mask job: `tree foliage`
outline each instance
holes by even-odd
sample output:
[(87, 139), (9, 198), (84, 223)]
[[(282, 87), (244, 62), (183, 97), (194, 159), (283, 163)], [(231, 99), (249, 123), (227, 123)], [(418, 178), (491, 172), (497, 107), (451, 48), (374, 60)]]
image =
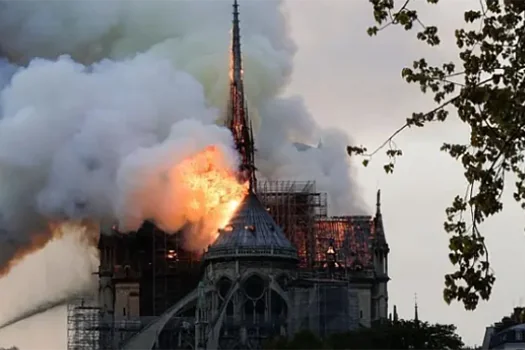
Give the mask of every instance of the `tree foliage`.
[(455, 332), (456, 328), (452, 325), (431, 324), (424, 322), (411, 321), (399, 320), (401, 321), (384, 323), (370, 328), (364, 328), (344, 333), (335, 334), (322, 341), (317, 338), (311, 332), (302, 332), (298, 334), (290, 341), (280, 338), (276, 339), (265, 344), (264, 348), (269, 349), (451, 349), (462, 349), (464, 344), (461, 339)]
[[(454, 31), (457, 50), (457, 62), (443, 62), (438, 65), (432, 65), (424, 58), (417, 58), (410, 67), (402, 68), (401, 76), (407, 83), (419, 85), (423, 94), (432, 94), (436, 105), (431, 110), (413, 113), (399, 129), (382, 145), (369, 154), (365, 147), (348, 146), (349, 155), (361, 155), (365, 166), (376, 153), (384, 149), (391, 162), (385, 165), (385, 171), (393, 172), (395, 158), (402, 155), (401, 151), (392, 145), (392, 139), (403, 130), (409, 127), (422, 127), (431, 122), (443, 122), (456, 117), (469, 128), (469, 142), (464, 144), (443, 143), (441, 149), (462, 164), (468, 185), (465, 193), (457, 195), (446, 210), (447, 218), (443, 228), (450, 234), (449, 257), (455, 271), (445, 276), (444, 300), (448, 303), (454, 300), (462, 302), (467, 310), (475, 309), (480, 299), (489, 300), (495, 279), (488, 257), (488, 251), (478, 226), (487, 218), (501, 211), (503, 206), (501, 198), (506, 178), (514, 182), (514, 197), (525, 209), (525, 166), (523, 153), (525, 149), (525, 60), (525, 22), (524, 18), (525, 0), (479, 0), (472, 9), (464, 12), (464, 23)], [(391, 26), (401, 26), (407, 31), (415, 33), (417, 39), (432, 47), (439, 46), (441, 41), (438, 28), (420, 18), (418, 12), (413, 7), (415, 0), (403, 0), (401, 6), (396, 8), (400, 2), (392, 0), (369, 0), (373, 8), (374, 19), (377, 25), (368, 29), (369, 35), (374, 36)], [(438, 6), (446, 1), (426, 0), (417, 3), (428, 6)]]
[(307, 330), (299, 332), (292, 338), (294, 339), (289, 340), (284, 337), (280, 337), (273, 339), (271, 339), (263, 345), (263, 349), (321, 349), (325, 348), (323, 341), (314, 334)]

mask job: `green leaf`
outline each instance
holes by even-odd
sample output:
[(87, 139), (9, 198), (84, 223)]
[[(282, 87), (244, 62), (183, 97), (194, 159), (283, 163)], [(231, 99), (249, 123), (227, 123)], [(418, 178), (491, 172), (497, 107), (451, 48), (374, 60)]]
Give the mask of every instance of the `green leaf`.
[(367, 33), (370, 37), (371, 36), (377, 35), (378, 29), (376, 26), (372, 26), (374, 27), (370, 27), (367, 29)]
[[(474, 2), (462, 14), (464, 22), (456, 27), (452, 44), (456, 46), (454, 56), (458, 58), (457, 64), (448, 61), (428, 60), (425, 56), (429, 51), (421, 51), (421, 57), (414, 57), (412, 67), (401, 67), (401, 78), (409, 84), (414, 84), (436, 104), (429, 110), (415, 112), (406, 120), (406, 124), (396, 131), (382, 144), (391, 163), (383, 165), (385, 172), (391, 174), (394, 169), (394, 160), (403, 153), (392, 145), (396, 136), (407, 127), (424, 127), (431, 122), (452, 122), (451, 126), (463, 133), (464, 143), (444, 143), (440, 150), (447, 153), (463, 167), (463, 176), (468, 188), (452, 200), (451, 205), (445, 209), (446, 220), (443, 224), (444, 230), (450, 237), (449, 256), (453, 269), (445, 278), (444, 298), (446, 302), (460, 301), (467, 310), (475, 309), (479, 301), (489, 299), (495, 281), (480, 226), (486, 219), (501, 212), (503, 205), (501, 199), (504, 185), (515, 185), (513, 197), (525, 211), (525, 46), (520, 38), (525, 37), (525, 0), (485, 0), (479, 3)], [(433, 25), (431, 15), (424, 19), (414, 9), (412, 1), (402, 2), (401, 8), (393, 9), (393, 0), (370, 0), (375, 20), (385, 29), (399, 25), (410, 32), (406, 40), (411, 40), (414, 36), (432, 47), (440, 44), (439, 28)], [(427, 0), (426, 4), (442, 4), (437, 0)], [(508, 183), (509, 178), (518, 180)]]

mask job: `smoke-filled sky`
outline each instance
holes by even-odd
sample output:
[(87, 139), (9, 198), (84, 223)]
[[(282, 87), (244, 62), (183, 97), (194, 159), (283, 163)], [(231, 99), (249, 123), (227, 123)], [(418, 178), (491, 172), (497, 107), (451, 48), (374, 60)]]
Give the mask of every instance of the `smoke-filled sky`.
[[(48, 229), (48, 222), (75, 219), (88, 219), (108, 226), (116, 222), (125, 230), (137, 229), (144, 219), (152, 219), (164, 229), (175, 232), (187, 221), (209, 221), (213, 214), (206, 209), (208, 190), (195, 194), (193, 178), (180, 168), (186, 159), (212, 145), (220, 154), (212, 163), (224, 174), (238, 166), (230, 131), (217, 125), (224, 117), (228, 91), (229, 34), (231, 23), (231, 4), (223, 1), (109, 1), (3, 1), (0, 16), (0, 44), (6, 59), (1, 66), (4, 85), (0, 94), (0, 221), (0, 267), (30, 245)], [(279, 1), (244, 2), (242, 9), (242, 31), (246, 90), (258, 151), (256, 159), (260, 179), (317, 180), (318, 189), (329, 193), (329, 209), (332, 214), (363, 213), (366, 207), (360, 196), (345, 152), (348, 136), (338, 128), (321, 128), (308, 111), (304, 101), (297, 97), (282, 97), (290, 78), (296, 49)], [(29, 293), (17, 295), (19, 302), (7, 311), (0, 311), (0, 324), (39, 305), (56, 301), (68, 293), (51, 287), (36, 295)], [(72, 293), (78, 290), (79, 271), (48, 276), (47, 284), (72, 284)], [(201, 250), (210, 242), (190, 237), (190, 248)], [(293, 144), (297, 142), (315, 146), (300, 153)], [(90, 276), (89, 264), (83, 264), (86, 276)], [(23, 269), (12, 269), (13, 274), (23, 275)]]
[[(228, 154), (222, 167), (234, 169), (236, 162), (229, 131), (213, 124), (223, 118), (228, 89), (228, 50), (231, 9), (225, 2), (179, 1), (116, 1), (108, 3), (97, 1), (6, 1), (0, 15), (0, 46), (13, 64), (4, 64), (4, 80), (9, 81), (9, 74), (14, 74), (1, 93), (0, 150), (0, 179), (9, 185), (0, 191), (0, 220), (6, 236), (15, 243), (38, 229), (40, 224), (50, 219), (89, 218), (111, 224), (117, 220), (124, 229), (136, 229), (144, 219), (154, 219), (164, 228), (174, 232), (183, 225), (161, 225), (171, 221), (165, 216), (184, 210), (184, 205), (168, 211), (174, 202), (164, 194), (170, 193), (182, 204), (180, 182), (159, 179), (184, 159), (208, 145), (221, 144), (223, 152)], [(301, 180), (316, 179), (320, 189), (331, 193), (329, 207), (333, 213), (363, 212), (364, 207), (353, 182), (344, 148), (349, 139), (342, 131), (318, 128), (301, 99), (279, 97), (290, 77), (296, 47), (290, 37), (277, 1), (247, 2), (243, 8), (243, 49), (245, 59), (246, 89), (255, 126), (258, 152), (257, 164), (262, 177)], [(315, 145), (321, 143), (322, 147), (300, 152), (292, 145), (294, 141)], [(10, 252), (4, 247), (0, 263)]]
[[(181, 181), (180, 162), (214, 144), (222, 155), (214, 160), (216, 169), (235, 170), (238, 161), (229, 130), (216, 125), (224, 116), (228, 92), (229, 33), (231, 24), (231, 5), (224, 2), (180, 1), (38, 1), (5, 1), (0, 14), (0, 46), (8, 60), (2, 64), (2, 80), (6, 83), (0, 95), (0, 180), (4, 185), (0, 191), (0, 267), (11, 259), (38, 234), (47, 229), (47, 222), (68, 219), (90, 219), (107, 227), (117, 222), (123, 230), (137, 229), (144, 220), (153, 219), (161, 228), (174, 232), (188, 222), (211, 221), (206, 199), (213, 190), (205, 189), (197, 196), (188, 182)], [(243, 8), (243, 45), (248, 103), (256, 130), (257, 164), (262, 179), (316, 180), (320, 189), (329, 193), (329, 208), (333, 214), (363, 213), (365, 208), (351, 174), (350, 163), (344, 152), (349, 137), (339, 129), (319, 127), (300, 98), (281, 96), (290, 78), (296, 46), (291, 38), (278, 1), (247, 2)], [(208, 232), (199, 232), (188, 240), (188, 247), (199, 251), (211, 243)], [(294, 141), (319, 146), (300, 152), (294, 147)]]
[[(512, 198), (512, 185), (508, 186), (504, 199), (504, 212), (496, 218), (488, 220), (483, 226), (496, 276), (496, 284), (490, 301), (481, 303), (475, 312), (465, 312), (459, 304), (446, 305), (442, 300), (443, 275), (452, 270), (448, 258), (448, 236), (443, 232), (444, 210), (456, 194), (464, 193), (463, 169), (439, 149), (443, 141), (451, 142), (468, 140), (468, 131), (453, 122), (446, 125), (434, 125), (422, 130), (409, 130), (396, 139), (397, 145), (403, 149), (404, 156), (397, 161), (395, 175), (385, 175), (382, 169), (383, 159), (379, 158), (365, 169), (359, 167), (358, 182), (369, 205), (373, 205), (375, 189), (382, 188), (382, 205), (387, 237), (391, 248), (389, 270), (392, 279), (389, 285), (389, 305), (396, 304), (401, 317), (414, 317), (414, 293), (417, 293), (420, 318), (431, 321), (454, 323), (468, 344), (481, 344), (485, 327), (509, 314), (514, 306), (525, 303), (525, 282), (520, 277), (525, 260), (523, 256), (525, 217), (522, 211)], [(374, 39), (367, 36), (366, 29), (373, 21), (369, 2), (364, 0), (297, 1), (289, 0), (287, 4), (291, 14), (292, 35), (299, 49), (294, 62), (294, 72), (289, 91), (303, 96), (311, 113), (322, 125), (342, 127), (357, 143), (378, 146), (415, 111), (424, 111), (433, 105), (429, 98), (424, 99), (416, 86), (409, 86), (401, 80), (400, 69), (424, 55), (437, 62), (455, 60), (454, 29), (462, 23), (463, 13), (468, 8), (478, 8), (479, 2), (475, 0), (442, 1), (436, 6), (427, 6), (417, 1), (425, 11), (421, 14), (423, 22), (440, 26), (443, 45), (434, 49), (427, 49), (400, 29), (390, 28)]]
[[(420, 317), (430, 321), (456, 323), (468, 344), (480, 343), (485, 326), (507, 314), (523, 297), (524, 284), (518, 277), (525, 219), (509, 193), (504, 214), (484, 225), (497, 279), (492, 299), (473, 312), (464, 312), (460, 305), (446, 306), (442, 300), (443, 276), (450, 268), (447, 257), (447, 238), (442, 229), (445, 208), (453, 196), (464, 190), (460, 167), (438, 150), (443, 139), (456, 140), (465, 138), (464, 129), (453, 124), (406, 132), (396, 141), (406, 154), (398, 163), (396, 173), (390, 176), (383, 175), (379, 160), (349, 180), (344, 155), (345, 136), (339, 132), (323, 130), (315, 125), (342, 130), (357, 142), (373, 146), (383, 141), (411, 113), (431, 106), (414, 87), (407, 86), (400, 78), (400, 69), (419, 56), (424, 47), (399, 30), (386, 31), (378, 38), (367, 38), (366, 29), (372, 19), (368, 1), (322, 0), (286, 0), (287, 21), (277, 13), (277, 2), (240, 1), (247, 91), (257, 122), (261, 170), (269, 177), (291, 178), (306, 174), (319, 180), (320, 186), (336, 195), (331, 209), (349, 208), (341, 211), (362, 211), (361, 196), (372, 208), (376, 189), (381, 187), (387, 238), (391, 246), (389, 302), (397, 305), (401, 317), (413, 316), (414, 293), (418, 294)], [(225, 94), (229, 18), (231, 9), (227, 1), (163, 2), (101, 2), (61, 1), (53, 2), (11, 2), (0, 18), (0, 40), (14, 57), (25, 64), (33, 56), (53, 57), (67, 52), (87, 64), (102, 58), (119, 59), (120, 63), (105, 61), (87, 70), (65, 57), (56, 64), (41, 60), (32, 63), (2, 95), (3, 115), (20, 117), (0, 126), (0, 171), (8, 163), (7, 174), (20, 181), (0, 193), (0, 210), (4, 198), (20, 191), (31, 198), (38, 191), (36, 210), (44, 214), (79, 210), (73, 204), (80, 199), (102, 216), (118, 207), (108, 195), (121, 188), (107, 180), (115, 170), (115, 160), (139, 145), (151, 146), (168, 137), (173, 122), (191, 118), (208, 124), (223, 106)], [(49, 332), (29, 321), (0, 335), (0, 346), (23, 345), (28, 333), (48, 338), (41, 348), (63, 347), (65, 338), (64, 322), (57, 322), (56, 338), (50, 339)], [(478, 5), (476, 0), (443, 3), (427, 12), (428, 21), (442, 25), (446, 37), (450, 38), (466, 7)], [(86, 172), (68, 168), (75, 159), (89, 163), (101, 153), (101, 168), (110, 163), (111, 172), (80, 182)], [(296, 153), (287, 140), (317, 144), (321, 137), (325, 148), (307, 155)], [(437, 50), (424, 52), (436, 59), (454, 59), (453, 46), (445, 44)], [(28, 166), (47, 171), (47, 182), (42, 182), (37, 173), (20, 176)], [(13, 284), (11, 298), (25, 296), (21, 284)], [(20, 131), (28, 121), (35, 128), (20, 137)], [(301, 96), (288, 99), (274, 98), (280, 93)], [(0, 301), (0, 310), (11, 303), (7, 296)], [(65, 116), (67, 120), (63, 133), (58, 127)], [(56, 313), (41, 324), (56, 322)], [(11, 212), (15, 216), (23, 210), (14, 205)], [(141, 135), (138, 139), (129, 140), (129, 132)], [(290, 27), (290, 37), (284, 35), (287, 23)], [(57, 254), (49, 254), (41, 260), (56, 258)], [(63, 178), (70, 171), (77, 179)], [(137, 57), (133, 55), (137, 50), (147, 52)], [(115, 124), (96, 124), (109, 119)], [(50, 151), (55, 156), (43, 163)], [(48, 148), (47, 137), (54, 142)]]

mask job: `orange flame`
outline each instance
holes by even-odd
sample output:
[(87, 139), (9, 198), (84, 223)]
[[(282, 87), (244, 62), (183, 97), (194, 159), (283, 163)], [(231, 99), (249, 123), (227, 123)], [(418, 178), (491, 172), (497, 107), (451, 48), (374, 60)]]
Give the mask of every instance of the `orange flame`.
[[(177, 184), (177, 192), (183, 187), (182, 192), (178, 192), (180, 201), (186, 201), (184, 207), (177, 207), (183, 212), (184, 220), (193, 224), (187, 244), (187, 248), (193, 250), (200, 250), (213, 242), (218, 236), (218, 230), (226, 226), (247, 193), (249, 188), (249, 182), (240, 182), (236, 173), (227, 166), (225, 155), (218, 147), (210, 146), (199, 153), (183, 161), (170, 170), (170, 174)], [(62, 238), (64, 234), (64, 225), (78, 223), (64, 222), (49, 222), (48, 227), (40, 232), (32, 234), (30, 242), (17, 250), (12, 258), (4, 266), (0, 266), (0, 277), (7, 274), (27, 256), (43, 248), (52, 241)], [(83, 238), (91, 245), (97, 245), (99, 236), (87, 236)], [(77, 224), (88, 228), (93, 224), (88, 222), (82, 222)], [(99, 232), (89, 228), (88, 232)]]
[(218, 229), (225, 227), (248, 192), (249, 182), (240, 182), (236, 173), (225, 166), (224, 154), (218, 147), (210, 146), (199, 153), (177, 165), (175, 169), (177, 180), (185, 186), (190, 196), (188, 204), (187, 220), (195, 224), (191, 231), (192, 235), (188, 248), (193, 249), (201, 248), (213, 242), (218, 236)]
[[(336, 217), (318, 221), (316, 223), (317, 236), (316, 241), (316, 260), (323, 261), (328, 250), (332, 250), (332, 252), (339, 252), (340, 261), (344, 266), (351, 267), (358, 265), (365, 266), (371, 263), (371, 258), (368, 245), (369, 238), (365, 230), (364, 231), (358, 222), (353, 222), (351, 217)], [(331, 238), (333, 241), (335, 250), (329, 246)]]

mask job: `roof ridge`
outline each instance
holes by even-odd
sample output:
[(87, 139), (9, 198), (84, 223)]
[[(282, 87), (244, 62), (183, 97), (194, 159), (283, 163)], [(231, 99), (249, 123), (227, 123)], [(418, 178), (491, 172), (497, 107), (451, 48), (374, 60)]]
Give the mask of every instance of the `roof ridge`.
[(297, 260), (297, 251), (293, 244), (289, 241), (281, 227), (279, 227), (273, 218), (268, 212), (256, 194), (251, 191), (243, 200), (229, 222), (223, 229), (219, 230), (219, 236), (215, 242), (209, 247), (204, 259), (208, 260), (216, 258), (220, 258), (236, 256), (266, 257), (285, 258)]

